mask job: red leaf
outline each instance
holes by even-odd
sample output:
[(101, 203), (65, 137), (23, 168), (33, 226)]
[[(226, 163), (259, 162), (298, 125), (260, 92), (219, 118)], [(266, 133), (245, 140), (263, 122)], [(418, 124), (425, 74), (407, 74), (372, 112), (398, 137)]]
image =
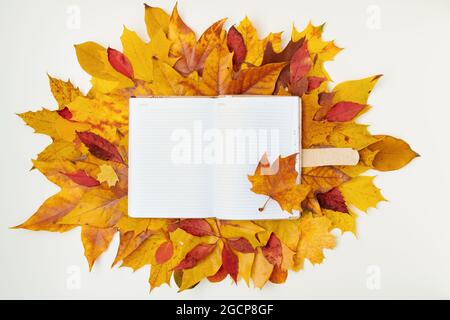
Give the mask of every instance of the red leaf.
[(64, 175), (68, 177), (74, 182), (80, 185), (88, 187), (92, 187), (99, 186), (100, 182), (90, 176), (84, 171), (80, 170), (80, 171), (71, 174), (67, 173), (63, 173)]
[(332, 107), (326, 116), (326, 120), (334, 122), (344, 122), (352, 120), (356, 116), (357, 116), (359, 112), (365, 108), (365, 105), (360, 104), (352, 102), (339, 102)]
[(244, 253), (254, 253), (255, 251), (254, 249), (247, 239), (243, 238), (238, 238), (240, 239), (231, 240), (227, 240), (227, 243), (235, 250)]
[(199, 244), (188, 253), (185, 258), (181, 261), (179, 265), (174, 268), (175, 272), (176, 271), (187, 269), (190, 269), (196, 266), (199, 261), (207, 257), (214, 249), (216, 245), (214, 244)]
[(109, 47), (107, 51), (108, 55), (108, 59), (112, 67), (118, 72), (131, 79), (135, 78), (134, 77), (134, 73), (133, 68), (130, 61), (129, 60), (124, 54), (117, 50), (110, 48)]
[(344, 199), (340, 191), (336, 188), (333, 189), (325, 193), (317, 194), (317, 199), (321, 207), (325, 209), (329, 209), (340, 212), (347, 213), (349, 212)]
[(308, 87), (307, 91), (309, 92), (313, 90), (318, 88), (326, 79), (324, 77), (320, 77), (313, 76), (309, 77), (308, 78)]
[(173, 246), (172, 242), (168, 241), (168, 242), (163, 243), (157, 250), (155, 254), (156, 261), (158, 264), (162, 264), (166, 262), (172, 257), (173, 253)]
[(192, 235), (200, 237), (209, 235), (213, 234), (212, 229), (208, 222), (206, 220), (202, 219), (183, 219), (185, 220), (181, 220), (178, 227), (189, 233)]
[(115, 146), (103, 138), (93, 133), (89, 132), (76, 132), (79, 138), (88, 148), (91, 154), (100, 159), (108, 161), (112, 161), (116, 162), (123, 163), (123, 160), (119, 152)]
[(312, 62), (311, 58), (307, 49), (307, 42), (305, 41), (292, 57), (290, 65), (290, 84), (294, 84), (307, 75), (310, 70), (312, 66)]
[(208, 277), (208, 280), (213, 283), (220, 282), (228, 275), (228, 272), (224, 269), (223, 264), (218, 271), (217, 272), (217, 273), (212, 276)]
[(180, 224), (179, 221), (175, 221), (177, 222), (170, 223), (168, 226), (168, 232), (173, 232), (178, 229)]
[(280, 266), (282, 261), (282, 248), (280, 240), (278, 239), (274, 233), (272, 233), (266, 245), (262, 250), (263, 253), (268, 262), (274, 265)]
[(234, 27), (231, 27), (228, 33), (227, 40), (227, 44), (230, 51), (235, 53), (234, 54), (233, 59), (233, 63), (235, 71), (239, 70), (241, 65), (244, 61), (246, 57), (247, 53), (247, 49), (245, 45), (244, 40), (242, 36), (237, 29), (233, 26)]
[(73, 116), (71, 112), (68, 108), (68, 107), (63, 108), (65, 109), (57, 110), (57, 113), (63, 118), (67, 120), (70, 120)]
[(229, 245), (225, 244), (222, 251), (222, 259), (223, 267), (226, 271), (231, 276), (235, 283), (237, 282), (238, 270), (238, 259), (237, 257), (228, 246)]

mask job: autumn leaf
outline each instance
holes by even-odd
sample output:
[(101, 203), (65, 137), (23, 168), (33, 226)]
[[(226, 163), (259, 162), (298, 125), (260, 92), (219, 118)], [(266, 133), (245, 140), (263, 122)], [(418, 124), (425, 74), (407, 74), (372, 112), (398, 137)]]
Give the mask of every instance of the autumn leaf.
[(91, 187), (99, 186), (100, 184), (101, 183), (94, 178), (90, 176), (84, 171), (81, 170), (74, 173), (63, 173), (69, 178), (76, 183), (82, 186)]
[(92, 270), (94, 264), (97, 259), (108, 247), (113, 237), (117, 230), (116, 228), (111, 228), (103, 229), (87, 226), (83, 226), (81, 234), (83, 244), (86, 258), (89, 264), (89, 269)]
[(331, 222), (325, 217), (314, 217), (310, 214), (306, 214), (301, 217), (300, 224), (300, 230), (301, 234), (294, 260), (296, 270), (302, 269), (304, 264), (305, 259), (308, 259), (312, 264), (322, 263), (324, 257), (323, 249), (330, 249), (334, 248), (336, 244), (335, 237), (331, 234), (329, 232), (331, 226)]
[(344, 122), (352, 120), (367, 106), (358, 103), (343, 101), (345, 102), (339, 102), (334, 105), (327, 113), (325, 118), (329, 121), (338, 122)]
[(280, 240), (272, 233), (265, 247), (262, 248), (262, 252), (269, 263), (273, 264), (275, 266), (280, 266), (282, 261), (282, 248)]
[(317, 194), (317, 199), (321, 207), (325, 209), (330, 209), (336, 211), (338, 211), (344, 213), (348, 213), (348, 209), (345, 203), (345, 201), (341, 193), (338, 188), (334, 188), (329, 191), (325, 193), (321, 193)]
[(110, 48), (107, 49), (108, 59), (112, 67), (118, 72), (122, 74), (128, 78), (133, 79), (134, 77), (134, 73), (133, 68), (130, 61), (129, 60), (124, 54), (117, 50)]
[(69, 81), (65, 81), (54, 78), (48, 75), (51, 91), (55, 99), (58, 103), (59, 109), (63, 109), (77, 97), (82, 95), (81, 91), (77, 88)]
[(184, 219), (179, 222), (179, 223), (178, 227), (191, 234), (195, 236), (200, 237), (210, 235), (212, 234), (212, 229), (208, 222), (206, 220), (202, 219)]
[(282, 69), (286, 66), (286, 63), (272, 63), (274, 64), (269, 64), (259, 67), (254, 67), (242, 70), (239, 73), (236, 80), (231, 81), (230, 86), (229, 93), (232, 94), (264, 95), (271, 95), (274, 91), (276, 82)]
[(376, 152), (372, 161), (371, 164), (376, 170), (383, 171), (387, 171), (398, 170), (406, 165), (415, 158), (419, 156), (416, 152), (413, 151), (407, 143), (400, 139), (395, 138), (390, 136), (379, 136), (380, 141), (370, 145), (368, 147), (372, 152)]
[(227, 242), (228, 245), (233, 249), (239, 252), (246, 253), (253, 253), (256, 251), (255, 250), (248, 240), (244, 238), (240, 238), (236, 239), (229, 239)]
[(359, 209), (365, 212), (371, 207), (376, 207), (378, 203), (382, 201), (386, 201), (384, 197), (382, 196), (380, 190), (372, 183), (375, 177), (365, 176), (361, 176), (354, 178), (340, 186), (339, 189), (344, 197), (346, 203), (353, 205)]
[(103, 160), (109, 161), (113, 161), (123, 163), (123, 160), (119, 152), (115, 146), (103, 138), (93, 133), (89, 132), (77, 132), (78, 138), (88, 147), (90, 152), (96, 157)]
[(310, 186), (313, 190), (324, 193), (340, 185), (345, 182), (350, 180), (350, 177), (338, 169), (328, 166), (323, 167), (319, 167), (304, 171), (302, 175), (302, 182)]
[(233, 57), (233, 61), (234, 71), (238, 71), (245, 60), (247, 53), (247, 49), (244, 40), (242, 36), (234, 26), (229, 29), (227, 39), (227, 44), (230, 51), (234, 53)]
[(250, 182), (252, 183), (252, 191), (258, 194), (266, 195), (278, 202), (278, 203), (282, 209), (290, 213), (294, 210), (300, 210), (300, 203), (305, 198), (309, 191), (309, 187), (302, 184), (297, 184), (297, 178), (298, 174), (295, 170), (295, 166), (297, 155), (295, 154), (284, 158), (279, 157), (270, 167), (266, 156), (260, 161), (254, 175), (248, 177)]
[(238, 257), (236, 255), (232, 250), (226, 243), (223, 247), (222, 252), (222, 261), (223, 265), (222, 265), (225, 270), (231, 277), (236, 284), (237, 280), (239, 265)]
[(168, 32), (170, 17), (163, 9), (156, 7), (152, 7), (146, 4), (145, 5), (145, 21), (147, 28), (148, 35), (153, 39), (153, 38), (160, 30), (167, 34)]
[(172, 242), (169, 241), (164, 243), (156, 250), (155, 256), (156, 262), (159, 264), (163, 264), (169, 260), (170, 260), (173, 254), (173, 246)]

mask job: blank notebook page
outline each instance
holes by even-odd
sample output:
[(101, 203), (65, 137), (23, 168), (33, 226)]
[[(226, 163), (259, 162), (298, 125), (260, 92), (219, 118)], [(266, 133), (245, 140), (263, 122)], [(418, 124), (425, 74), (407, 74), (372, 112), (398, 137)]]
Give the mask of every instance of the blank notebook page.
[[(179, 98), (134, 98), (130, 100), (129, 153), (129, 215), (138, 218), (199, 218), (214, 217), (231, 220), (282, 219), (292, 218), (290, 214), (283, 212), (275, 201), (270, 201), (262, 213), (257, 210), (263, 206), (268, 197), (252, 193), (248, 176), (253, 174), (258, 163), (262, 156), (267, 153), (271, 162), (280, 155), (284, 157), (299, 152), (299, 118), (300, 110), (298, 97), (260, 97), (239, 96), (214, 98), (205, 97)], [(301, 166), (297, 162), (297, 171)]]

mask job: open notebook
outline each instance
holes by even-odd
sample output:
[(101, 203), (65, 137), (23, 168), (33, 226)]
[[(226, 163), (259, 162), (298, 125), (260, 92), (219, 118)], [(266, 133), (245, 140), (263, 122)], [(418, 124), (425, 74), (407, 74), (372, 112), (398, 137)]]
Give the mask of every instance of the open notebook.
[[(234, 97), (201, 97), (131, 98), (130, 103), (129, 148), (129, 215), (138, 218), (199, 218), (214, 217), (231, 220), (284, 219), (298, 217), (298, 213), (293, 215), (283, 212), (276, 201), (270, 201), (263, 212), (258, 211), (269, 197), (252, 193), (248, 175), (253, 175), (256, 167), (262, 156), (267, 153), (272, 163), (279, 155), (284, 157), (299, 152), (301, 104), (298, 97), (255, 96), (236, 96)], [(301, 168), (298, 158), (297, 171)]]

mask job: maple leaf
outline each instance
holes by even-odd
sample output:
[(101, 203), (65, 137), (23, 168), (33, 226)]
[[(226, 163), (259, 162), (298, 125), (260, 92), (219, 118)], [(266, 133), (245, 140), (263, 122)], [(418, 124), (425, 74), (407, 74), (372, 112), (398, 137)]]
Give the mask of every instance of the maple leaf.
[(85, 252), (85, 255), (89, 264), (89, 268), (91, 271), (96, 260), (108, 247), (114, 235), (118, 230), (115, 228), (111, 228), (103, 229), (87, 226), (82, 227), (81, 237)]
[(278, 202), (283, 211), (284, 210), (292, 214), (292, 210), (301, 210), (300, 205), (301, 201), (305, 198), (309, 191), (309, 187), (301, 184), (297, 184), (297, 178), (298, 174), (295, 170), (295, 165), (297, 157), (297, 154), (295, 154), (284, 158), (280, 157), (269, 167), (267, 156), (266, 154), (259, 163), (254, 175), (248, 177), (250, 182), (252, 183), (252, 191), (258, 194), (266, 195)]
[(375, 177), (365, 176), (359, 176), (341, 185), (339, 188), (346, 202), (355, 206), (362, 211), (367, 212), (368, 208), (372, 207), (376, 207), (377, 204), (382, 201), (386, 201), (384, 197), (381, 195), (380, 190), (372, 183)]
[(336, 243), (335, 238), (329, 231), (332, 223), (325, 217), (313, 217), (312, 214), (307, 214), (301, 216), (300, 223), (300, 228), (301, 234), (294, 260), (294, 268), (298, 270), (303, 268), (304, 260), (307, 259), (314, 264), (321, 263), (324, 258), (323, 249), (330, 249), (334, 248)]
[(77, 88), (69, 81), (65, 81), (54, 78), (48, 75), (51, 91), (54, 97), (58, 104), (59, 109), (63, 109), (77, 97), (82, 95), (81, 91)]
[(350, 177), (338, 169), (330, 166), (326, 166), (324, 167), (318, 167), (308, 170), (304, 170), (302, 174), (302, 182), (308, 185), (315, 191), (324, 193), (340, 185), (345, 182), (350, 180)]

